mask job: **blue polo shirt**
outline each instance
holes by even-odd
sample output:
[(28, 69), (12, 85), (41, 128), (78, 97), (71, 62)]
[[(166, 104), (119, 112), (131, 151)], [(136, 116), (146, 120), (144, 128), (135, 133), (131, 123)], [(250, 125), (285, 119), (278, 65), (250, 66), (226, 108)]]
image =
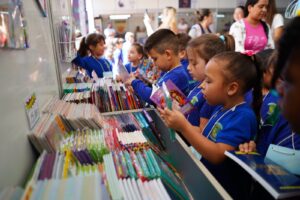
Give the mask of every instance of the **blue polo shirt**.
[(103, 77), (103, 72), (107, 72), (112, 71), (112, 67), (108, 60), (104, 58), (96, 58), (92, 56), (82, 57), (81, 58), (78, 54), (72, 61), (72, 63), (85, 69), (90, 77), (91, 77), (92, 71), (95, 71), (98, 77), (101, 78)]
[[(280, 145), (289, 148), (293, 148), (292, 137), (291, 138), (292, 130), (287, 120), (283, 116), (280, 111), (278, 104), (279, 96), (273, 93), (274, 92), (270, 92), (264, 97), (263, 101), (260, 114), (261, 114), (261, 128), (259, 134), (257, 138), (257, 151), (261, 154), (265, 156), (267, 151), (270, 144)], [(295, 134), (293, 140), (294, 138), (294, 143), (295, 149), (300, 149), (300, 135)]]
[(139, 67), (140, 66), (137, 66), (133, 67), (131, 61), (129, 64), (128, 62), (125, 66), (126, 70), (127, 68), (128, 73), (132, 73), (136, 71)]
[(224, 143), (230, 145), (234, 147), (238, 147), (238, 145), (242, 143), (247, 142), (255, 136), (257, 132), (257, 123), (255, 115), (252, 109), (245, 103), (243, 103), (230, 110), (223, 110), (221, 107), (211, 118), (203, 131), (203, 135), (207, 137), (212, 141), (216, 143)]
[(204, 97), (203, 96), (202, 90), (203, 89), (199, 88), (200, 82), (196, 82), (198, 83), (194, 86), (196, 87), (192, 89), (187, 97), (187, 100), (192, 104), (194, 108), (193, 109), (187, 116), (188, 121), (194, 126), (199, 126), (200, 122), (200, 111), (205, 101)]
[[(218, 143), (222, 143), (227, 144), (236, 148), (241, 144), (247, 142), (256, 135), (257, 131), (257, 121), (255, 115), (253, 111), (247, 104), (248, 103), (243, 103), (230, 110), (231, 111), (219, 109), (212, 117), (203, 131), (203, 135), (213, 142)], [(238, 188), (237, 182), (233, 181), (233, 177), (237, 176), (237, 172), (241, 167), (234, 168), (236, 167), (227, 159), (219, 165), (212, 164), (204, 158), (202, 157), (201, 161), (226, 190), (233, 194), (236, 188)]]
[[(162, 85), (162, 83), (168, 81), (166, 80), (170, 80), (186, 95), (188, 95), (189, 90), (188, 79), (186, 72), (183, 66), (179, 66), (172, 69), (167, 72), (162, 76), (158, 79), (157, 84), (160, 88)], [(143, 101), (150, 103), (152, 103), (151, 99), (150, 98), (152, 91), (152, 87), (147, 86), (144, 82), (138, 79), (136, 79), (132, 81), (132, 86), (135, 92)]]

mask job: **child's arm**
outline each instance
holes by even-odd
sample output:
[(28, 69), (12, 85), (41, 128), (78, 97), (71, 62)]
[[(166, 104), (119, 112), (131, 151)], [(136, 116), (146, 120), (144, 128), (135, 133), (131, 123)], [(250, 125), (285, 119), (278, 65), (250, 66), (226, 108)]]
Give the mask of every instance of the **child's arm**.
[(228, 151), (236, 149), (232, 146), (224, 143), (215, 143), (211, 141), (198, 132), (199, 131), (198, 127), (196, 127), (192, 126), (180, 112), (175, 110), (163, 109), (165, 110), (160, 110), (162, 116), (166, 123), (169, 127), (181, 132), (184, 136), (191, 144), (205, 159), (214, 164), (217, 164), (222, 162), (227, 157), (223, 154), (226, 150)]
[(200, 118), (200, 122), (199, 126), (200, 132), (202, 132), (207, 124), (209, 120), (209, 119), (201, 117)]
[(129, 76), (131, 76), (125, 83), (126, 85), (130, 85), (138, 96), (143, 100), (149, 103), (153, 103), (152, 102), (150, 99), (150, 97), (152, 92), (152, 88), (146, 85), (141, 80), (134, 78), (136, 77), (132, 74)]

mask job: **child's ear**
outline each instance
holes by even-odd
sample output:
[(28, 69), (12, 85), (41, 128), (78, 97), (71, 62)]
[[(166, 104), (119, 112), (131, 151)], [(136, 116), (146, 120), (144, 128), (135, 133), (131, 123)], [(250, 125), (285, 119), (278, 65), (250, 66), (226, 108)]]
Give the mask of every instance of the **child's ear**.
[(236, 82), (232, 82), (228, 84), (227, 91), (228, 96), (232, 96), (236, 94), (238, 92), (239, 88), (239, 84)]
[(180, 51), (179, 50), (179, 55), (180, 59), (182, 59), (186, 57), (186, 51), (184, 50)]
[(168, 59), (169, 58), (171, 57), (173, 53), (172, 50), (168, 49), (167, 50), (166, 48), (165, 53)]

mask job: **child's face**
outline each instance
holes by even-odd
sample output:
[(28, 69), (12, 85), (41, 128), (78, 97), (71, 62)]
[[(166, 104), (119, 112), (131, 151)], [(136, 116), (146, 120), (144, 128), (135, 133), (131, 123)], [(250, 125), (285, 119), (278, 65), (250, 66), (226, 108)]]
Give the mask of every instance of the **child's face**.
[(169, 71), (172, 66), (171, 66), (172, 64), (170, 60), (172, 56), (171, 57), (169, 50), (167, 53), (167, 49), (163, 54), (158, 53), (155, 49), (151, 49), (149, 52), (149, 56), (152, 58), (154, 65), (158, 67), (160, 70), (165, 71)]
[(272, 68), (271, 66), (267, 71), (263, 73), (263, 83), (264, 87), (269, 89), (270, 87), (271, 89), (271, 83), (274, 70), (273, 66)]
[(90, 49), (92, 50), (92, 54), (98, 57), (103, 55), (105, 50), (106, 46), (104, 41), (100, 41), (99, 44), (98, 42), (96, 46), (94, 46), (90, 45)]
[(279, 104), (282, 109), (284, 115), (289, 122), (290, 122), (293, 129), (295, 131), (298, 133), (300, 132), (300, 77), (300, 61), (299, 56), (298, 58), (295, 52), (294, 55), (286, 65), (284, 70), (283, 73), (283, 77), (284, 81), (282, 81), (277, 85), (277, 89), (279, 93), (282, 98), (280, 99)]
[(202, 85), (202, 90), (204, 97), (210, 105), (221, 105), (224, 103), (224, 99), (227, 95), (227, 90), (224, 79), (224, 76), (220, 68), (221, 67), (217, 65), (219, 64), (213, 60), (210, 60), (207, 64), (205, 70), (205, 78), (203, 86)]
[(135, 46), (131, 46), (131, 48), (129, 50), (128, 56), (128, 60), (131, 62), (135, 62), (140, 60), (141, 58), (141, 56), (137, 51)]
[(188, 69), (189, 73), (190, 73), (194, 80), (201, 81), (203, 81), (205, 76), (204, 72), (205, 70), (205, 65), (206, 63), (204, 59), (203, 59), (199, 56), (197, 54), (192, 48), (187, 48), (187, 53), (189, 62)]

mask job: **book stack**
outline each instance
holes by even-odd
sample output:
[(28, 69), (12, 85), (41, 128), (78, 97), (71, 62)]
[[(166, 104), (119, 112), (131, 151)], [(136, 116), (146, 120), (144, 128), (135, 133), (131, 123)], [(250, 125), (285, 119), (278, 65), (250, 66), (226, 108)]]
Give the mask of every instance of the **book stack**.
[(142, 108), (142, 106), (139, 99), (135, 96), (133, 92), (126, 88), (124, 84), (115, 82), (111, 79), (100, 79), (93, 85), (92, 90), (92, 103), (96, 105), (99, 108), (100, 112), (111, 112), (125, 110), (129, 110)]
[(90, 91), (92, 87), (93, 83), (64, 83), (63, 86), (64, 95), (65, 94), (79, 92)]
[(46, 104), (42, 111), (44, 113), (50, 113), (60, 115), (66, 118), (70, 124), (73, 129), (71, 130), (75, 130), (85, 128), (98, 129), (102, 127), (103, 125), (103, 119), (99, 111), (95, 105), (83, 103), (79, 104), (73, 103), (69, 103), (54, 97)]
[(109, 153), (109, 151), (104, 138), (104, 134), (103, 130), (86, 130), (82, 131), (76, 131), (72, 132), (60, 142), (60, 152), (71, 151), (81, 165), (86, 165), (91, 164), (102, 163), (103, 161), (103, 155)]
[(49, 200), (56, 199), (109, 199), (109, 194), (102, 180), (101, 175), (96, 165), (83, 172), (80, 172), (78, 176), (74, 176), (63, 179), (48, 179), (35, 181), (31, 181), (27, 186), (23, 195), (22, 199), (27, 199), (34, 200), (45, 199)]
[(84, 92), (68, 93), (63, 96), (62, 99), (63, 100), (67, 102), (79, 104), (77, 103), (91, 103), (91, 93), (90, 91), (86, 91)]
[(59, 150), (59, 146), (62, 139), (68, 133), (72, 131), (91, 129), (92, 130), (99, 130), (103, 126), (104, 120), (95, 105), (89, 104), (80, 104), (70, 103), (57, 99), (59, 98), (53, 98), (49, 100), (49, 101), (43, 109), (43, 114), (40, 119), (36, 126), (28, 136), (30, 140), (39, 152), (45, 150), (48, 152), (54, 152)]

